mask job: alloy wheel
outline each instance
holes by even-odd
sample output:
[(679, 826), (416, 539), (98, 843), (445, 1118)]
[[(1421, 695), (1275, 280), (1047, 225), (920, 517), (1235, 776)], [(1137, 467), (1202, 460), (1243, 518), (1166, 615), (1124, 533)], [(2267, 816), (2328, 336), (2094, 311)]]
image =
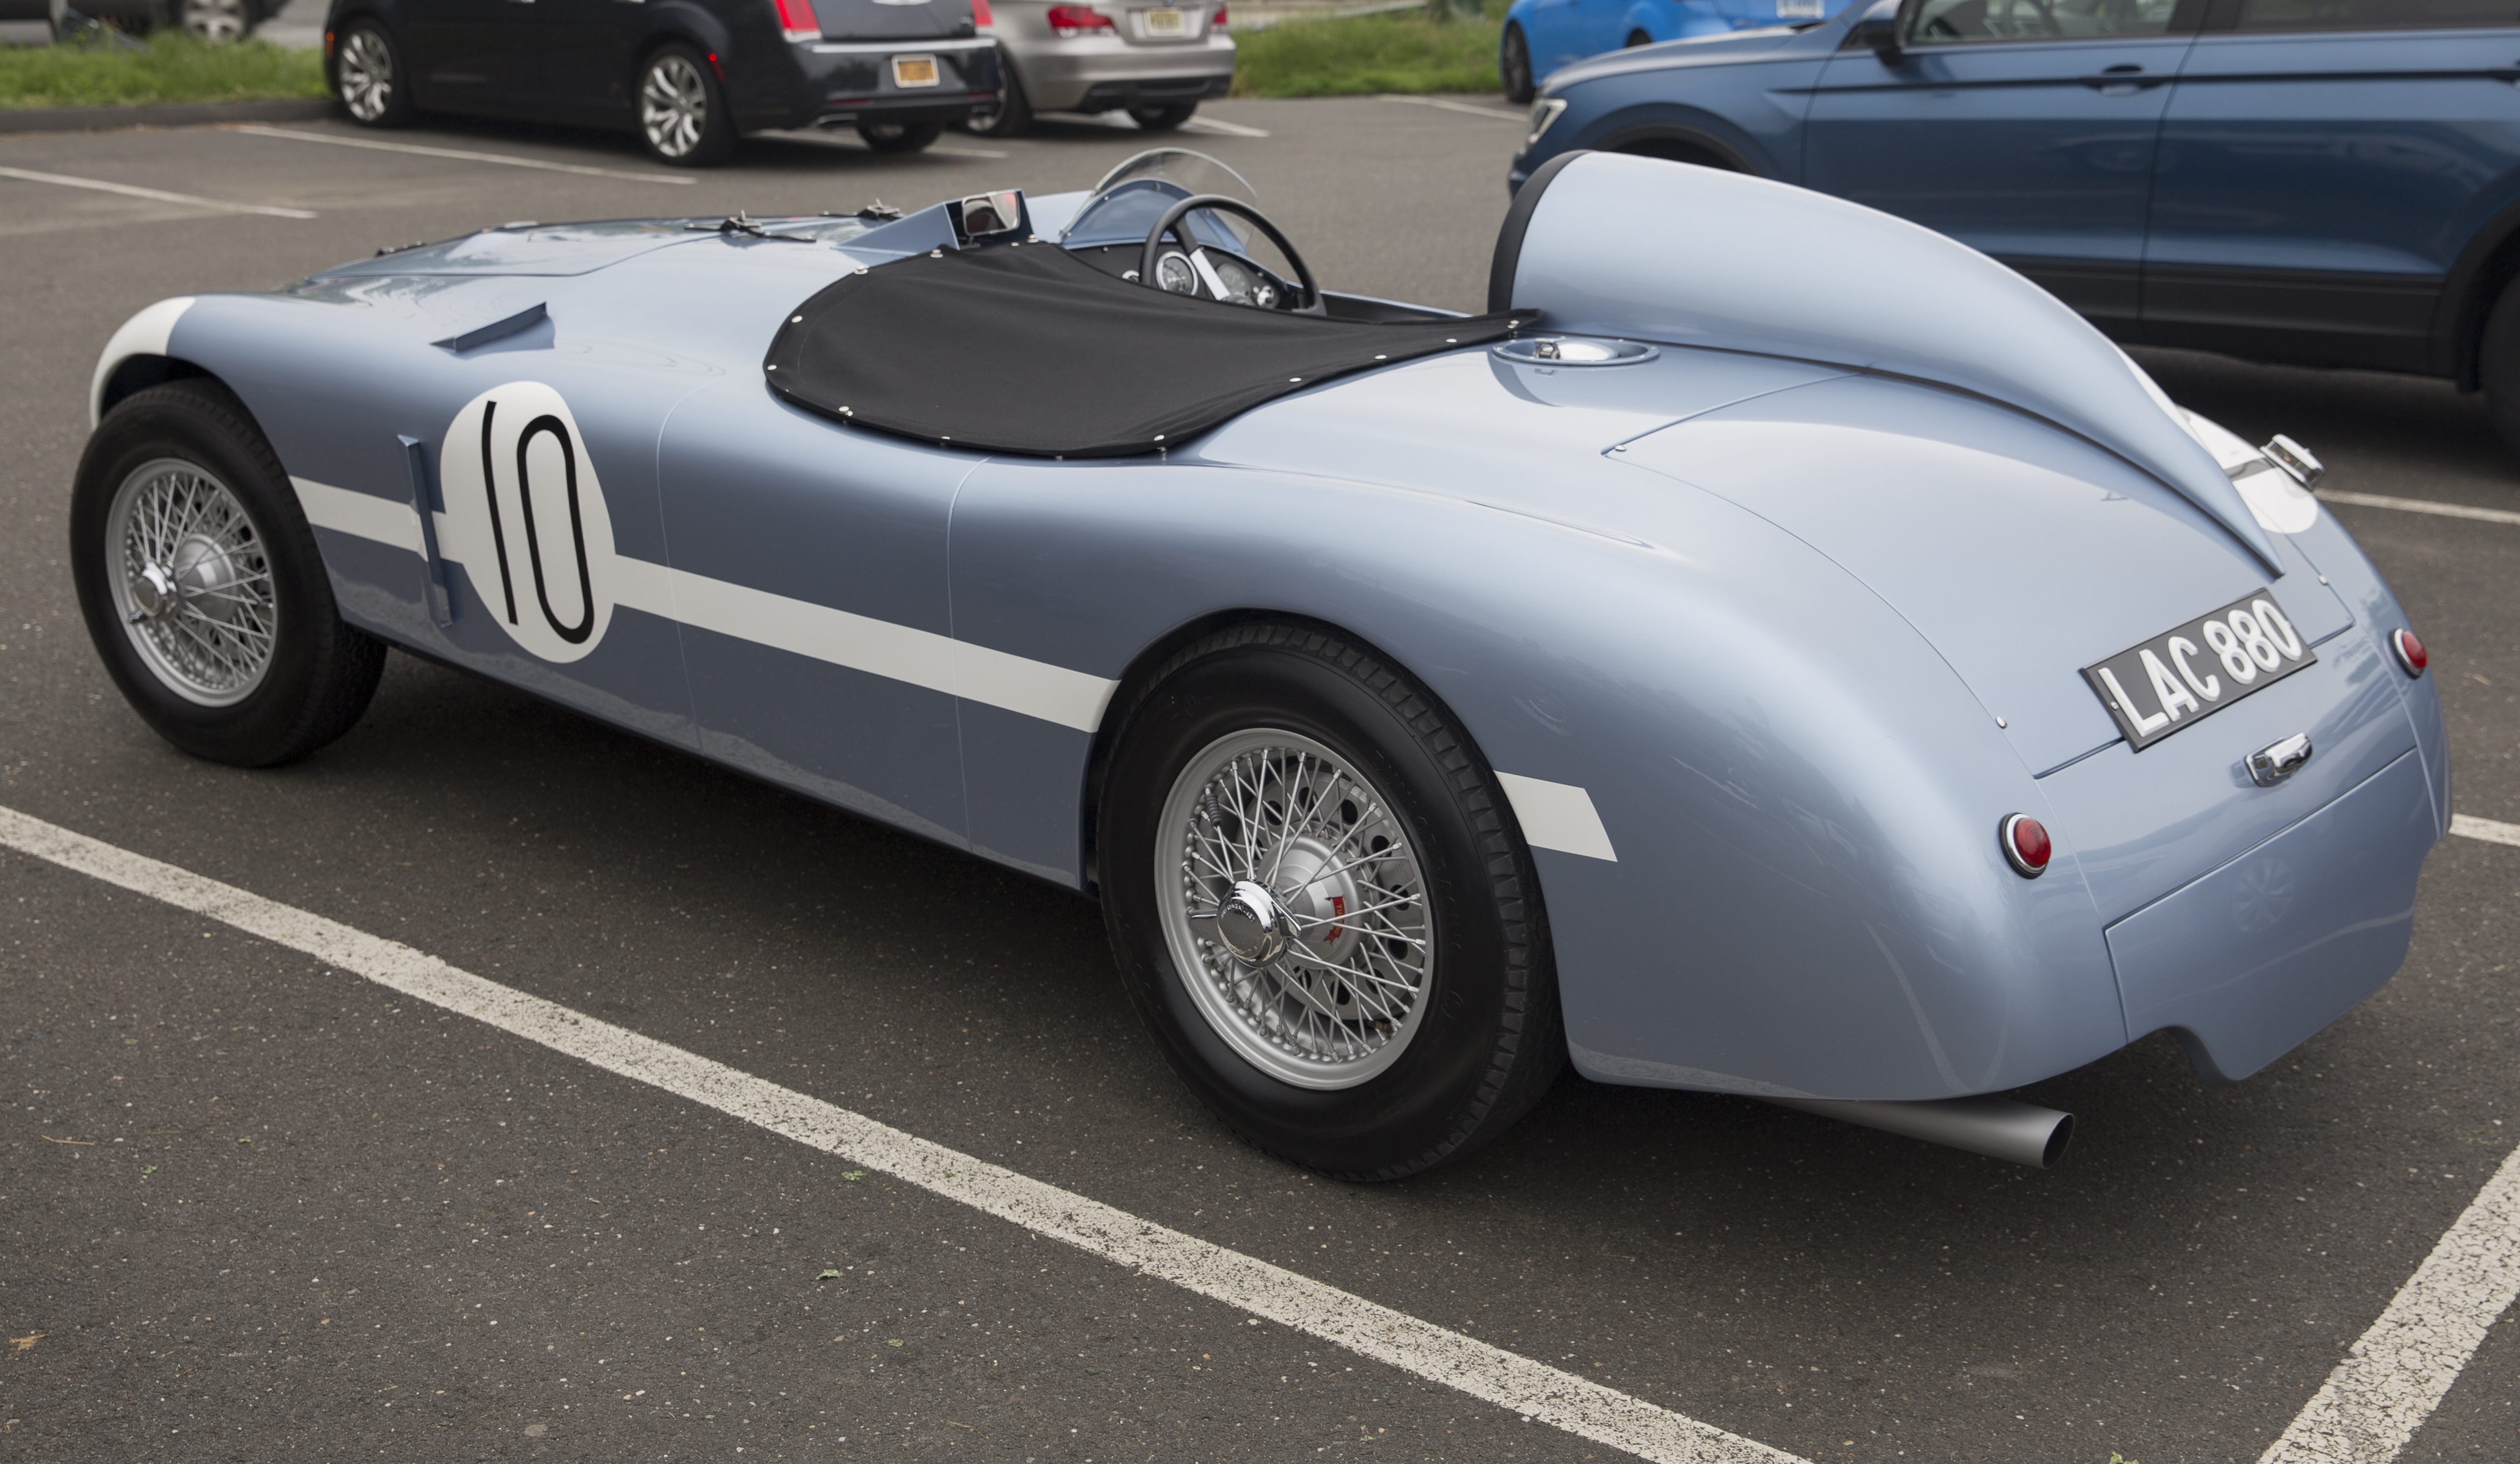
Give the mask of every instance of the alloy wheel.
[(395, 80), (392, 55), (382, 35), (366, 25), (353, 28), (340, 44), (336, 63), (336, 74), (340, 98), (354, 119), (364, 123), (374, 123), (386, 115), (393, 102)]
[(640, 121), (650, 146), (661, 156), (680, 159), (698, 149), (708, 124), (708, 98), (705, 80), (689, 58), (669, 51), (650, 64), (640, 89)]

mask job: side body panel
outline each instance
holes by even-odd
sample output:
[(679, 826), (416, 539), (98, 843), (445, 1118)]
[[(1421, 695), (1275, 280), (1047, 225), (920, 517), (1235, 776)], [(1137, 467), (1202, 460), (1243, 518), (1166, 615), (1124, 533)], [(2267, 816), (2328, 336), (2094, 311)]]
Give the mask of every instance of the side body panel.
[(2444, 280), (2474, 234), (2520, 198), (2520, 93), (2509, 80), (2520, 56), (2520, 27), (2467, 30), (2389, 30), (2293, 34), (2209, 34), (2199, 39), (2175, 89), (2161, 139), (2144, 269), (2142, 340), (2304, 363), (2448, 373), (2435, 351), (2436, 302)]
[(2157, 134), (2189, 35), (1946, 44), (1912, 48), (1895, 67), (1862, 49), (1837, 52), (1822, 78), (1806, 123), (1804, 184), (1910, 219), (2003, 260), (2113, 333), (2131, 333), (2138, 313), (2138, 288)]
[[(967, 841), (955, 697), (944, 690), (801, 655), (779, 644), (781, 622), (801, 625), (818, 606), (948, 638), (953, 628), (947, 598), (947, 535), (954, 494), (971, 464), (911, 444), (843, 430), (788, 407), (749, 377), (726, 380), (687, 399), (661, 433), (659, 478), (703, 755), (960, 848)], [(694, 603), (718, 585), (755, 592), (708, 615)]]

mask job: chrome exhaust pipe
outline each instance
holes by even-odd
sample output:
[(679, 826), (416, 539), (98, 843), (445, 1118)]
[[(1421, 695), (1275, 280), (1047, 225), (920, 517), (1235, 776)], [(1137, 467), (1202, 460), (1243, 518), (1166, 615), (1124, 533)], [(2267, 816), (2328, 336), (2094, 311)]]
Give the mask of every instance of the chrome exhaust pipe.
[(1853, 1101), (1770, 1097), (1770, 1103), (2039, 1169), (2051, 1168), (2062, 1156), (2072, 1133), (2072, 1115), (1993, 1095), (1925, 1101)]

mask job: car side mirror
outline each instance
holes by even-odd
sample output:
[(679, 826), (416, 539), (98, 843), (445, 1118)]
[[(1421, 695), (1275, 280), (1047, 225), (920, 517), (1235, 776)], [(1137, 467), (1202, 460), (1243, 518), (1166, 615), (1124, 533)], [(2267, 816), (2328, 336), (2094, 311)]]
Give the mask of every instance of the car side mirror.
[(1905, 60), (1901, 41), (1900, 11), (1898, 6), (1882, 6), (1862, 18), (1850, 28), (1845, 43), (1847, 49), (1870, 49), (1884, 66), (1898, 67)]

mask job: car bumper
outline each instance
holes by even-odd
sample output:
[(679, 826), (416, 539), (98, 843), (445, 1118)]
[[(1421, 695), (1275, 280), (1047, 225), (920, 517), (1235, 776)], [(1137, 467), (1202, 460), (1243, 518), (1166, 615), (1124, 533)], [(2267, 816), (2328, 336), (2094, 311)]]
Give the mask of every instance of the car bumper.
[(2421, 754), (2409, 750), (2347, 794), (2283, 833), (2106, 930), (2131, 1038), (2168, 1029), (2179, 1035), (2200, 1076), (2211, 1082), (2238, 1082), (2304, 1042), (2378, 990), (2395, 974), (2409, 946), (2417, 875), (2439, 832)]
[[(797, 126), (872, 120), (954, 122), (994, 101), (998, 85), (998, 53), (994, 41), (986, 36), (944, 40), (854, 42), (829, 40), (788, 46), (788, 61), (795, 73), (780, 114), (746, 121), (755, 126)], [(931, 57), (938, 76), (934, 85), (904, 87), (897, 82), (892, 62), (895, 57)]]
[(1169, 103), (1224, 96), (1230, 87), (1235, 66), (1235, 47), (1227, 35), (1212, 34), (1198, 41), (1159, 45), (1092, 38), (1031, 42), (1010, 39), (1007, 43), (1029, 103), (1035, 111), (1107, 110), (1128, 105)]

